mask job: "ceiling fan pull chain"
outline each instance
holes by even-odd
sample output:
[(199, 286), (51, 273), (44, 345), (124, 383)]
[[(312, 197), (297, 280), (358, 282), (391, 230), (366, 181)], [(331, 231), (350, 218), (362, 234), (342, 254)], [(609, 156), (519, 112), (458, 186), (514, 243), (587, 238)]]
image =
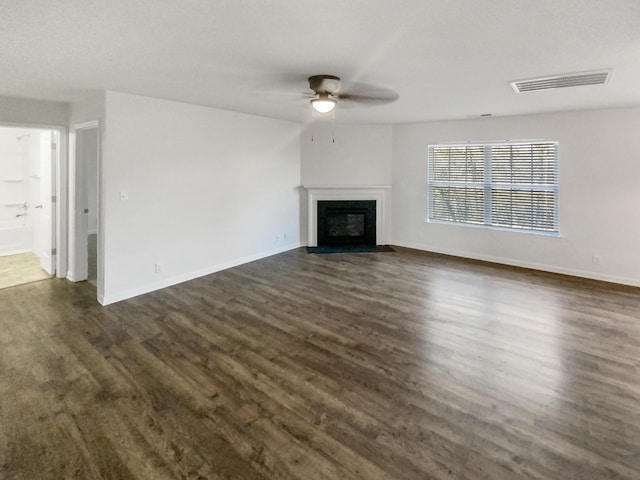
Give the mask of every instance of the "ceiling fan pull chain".
[(331, 114), (332, 116), (332, 143), (335, 143), (335, 110), (332, 110)]

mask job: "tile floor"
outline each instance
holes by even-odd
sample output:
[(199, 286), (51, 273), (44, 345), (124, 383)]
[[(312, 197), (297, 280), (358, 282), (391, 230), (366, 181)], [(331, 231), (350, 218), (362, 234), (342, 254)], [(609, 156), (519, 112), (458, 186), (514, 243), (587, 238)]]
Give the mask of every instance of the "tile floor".
[(19, 254), (0, 257), (0, 289), (46, 279), (50, 278), (50, 275), (40, 267), (40, 261), (38, 256), (32, 253)]

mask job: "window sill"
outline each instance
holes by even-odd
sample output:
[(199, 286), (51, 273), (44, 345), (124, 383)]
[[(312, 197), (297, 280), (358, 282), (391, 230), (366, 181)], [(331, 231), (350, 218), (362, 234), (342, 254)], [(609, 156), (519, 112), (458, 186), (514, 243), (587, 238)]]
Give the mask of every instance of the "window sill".
[(470, 228), (493, 231), (498, 231), (531, 235), (539, 235), (549, 237), (554, 237), (561, 238), (560, 232), (558, 231), (551, 232), (512, 228), (473, 224), (458, 222), (451, 222), (435, 220), (426, 219), (424, 223), (431, 224)]

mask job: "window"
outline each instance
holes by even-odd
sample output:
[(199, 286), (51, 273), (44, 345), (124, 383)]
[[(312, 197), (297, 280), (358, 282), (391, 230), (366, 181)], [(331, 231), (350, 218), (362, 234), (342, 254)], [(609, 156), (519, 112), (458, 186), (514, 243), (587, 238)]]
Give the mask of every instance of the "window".
[(504, 143), (430, 145), (428, 151), (428, 221), (477, 225), (491, 228), (512, 229), (531, 232), (558, 233), (557, 204), (558, 183), (557, 166), (557, 142), (508, 142)]

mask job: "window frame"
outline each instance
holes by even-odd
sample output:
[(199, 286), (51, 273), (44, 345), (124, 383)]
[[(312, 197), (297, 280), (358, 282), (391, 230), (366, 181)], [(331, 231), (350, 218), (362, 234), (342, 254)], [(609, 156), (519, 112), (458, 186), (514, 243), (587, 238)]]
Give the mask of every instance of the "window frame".
[[(510, 141), (433, 143), (428, 145), (427, 156), (427, 208), (426, 223), (451, 225), (550, 236), (560, 236), (559, 217), (559, 142), (555, 140), (514, 140)], [(492, 148), (508, 146), (531, 146), (539, 144), (553, 144), (553, 184), (518, 183), (492, 182)], [(492, 224), (492, 190), (515, 191), (527, 191), (553, 192), (553, 224), (552, 229), (530, 228)], [(479, 147), (483, 149), (483, 177), (482, 182), (447, 180), (435, 180), (433, 151), (437, 148), (466, 148)], [(478, 190), (482, 192), (482, 222), (463, 220), (450, 220), (435, 218), (433, 197), (435, 188), (448, 188), (453, 187)]]

